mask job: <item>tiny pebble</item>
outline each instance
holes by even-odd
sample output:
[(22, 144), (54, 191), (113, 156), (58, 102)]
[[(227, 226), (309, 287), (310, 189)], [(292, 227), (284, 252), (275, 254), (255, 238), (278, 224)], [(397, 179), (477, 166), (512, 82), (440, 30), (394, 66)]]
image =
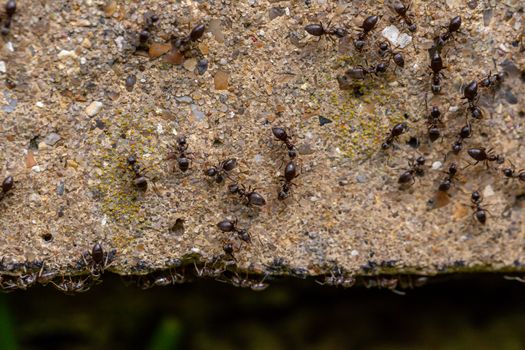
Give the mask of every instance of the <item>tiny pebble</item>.
[(198, 74), (202, 75), (207, 71), (208, 67), (208, 60), (206, 59), (201, 59), (203, 60), (199, 60), (199, 61), (197, 64), (197, 68)]
[(6, 65), (4, 61), (0, 61), (0, 73), (6, 73), (7, 69), (6, 71)]
[(483, 197), (490, 197), (494, 195), (495, 193), (491, 185), (487, 185), (484, 189), (483, 192)]
[(359, 255), (359, 252), (356, 250), (352, 250), (351, 252), (351, 256), (353, 256), (354, 257)]
[(134, 75), (130, 75), (126, 78), (125, 82), (126, 90), (129, 92), (131, 92), (133, 89), (136, 82), (136, 76)]
[(191, 72), (193, 72), (197, 65), (197, 61), (195, 58), (192, 58), (185, 60), (183, 64), (183, 67), (187, 70)]
[(98, 101), (93, 101), (86, 109), (85, 111), (87, 115), (91, 117), (94, 116), (99, 113), (103, 106), (103, 103)]
[(56, 144), (61, 138), (61, 136), (56, 133), (50, 133), (45, 137), (44, 141), (47, 145), (52, 146)]
[(357, 182), (360, 183), (366, 183), (367, 179), (368, 178), (364, 175), (357, 175), (356, 178)]
[(193, 103), (190, 107), (193, 115), (198, 121), (203, 121), (205, 116), (203, 112), (199, 110), (198, 106), (194, 104)]
[(215, 89), (218, 90), (224, 90), (228, 89), (229, 81), (228, 83), (229, 75), (229, 74), (223, 71), (218, 70), (220, 71), (217, 71), (214, 77), (214, 81)]
[(40, 108), (43, 108), (45, 106), (43, 102), (39, 101), (37, 103), (36, 101), (36, 106)]
[(323, 116), (319, 115), (319, 120), (320, 126), (324, 126), (325, 124), (332, 123), (332, 120), (329, 119)]
[(61, 59), (72, 58), (76, 58), (78, 57), (75, 52), (74, 50), (69, 51), (67, 50), (61, 50), (58, 54), (58, 58)]
[(460, 109), (459, 108), (458, 106), (450, 106), (449, 108), (449, 112), (455, 113), (456, 112)]
[(442, 166), (442, 162), (438, 161), (437, 161), (432, 164), (432, 168), (433, 170), (437, 170), (441, 168)]
[(57, 190), (56, 188), (57, 195), (62, 196), (64, 193), (65, 189), (65, 185), (64, 181), (60, 181), (57, 185)]
[(183, 103), (187, 103), (189, 104), (193, 102), (193, 99), (189, 96), (180, 96), (182, 97), (177, 97), (174, 99), (178, 102)]
[(518, 99), (513, 93), (510, 89), (509, 89), (505, 91), (505, 100), (510, 104), (516, 104), (518, 103)]

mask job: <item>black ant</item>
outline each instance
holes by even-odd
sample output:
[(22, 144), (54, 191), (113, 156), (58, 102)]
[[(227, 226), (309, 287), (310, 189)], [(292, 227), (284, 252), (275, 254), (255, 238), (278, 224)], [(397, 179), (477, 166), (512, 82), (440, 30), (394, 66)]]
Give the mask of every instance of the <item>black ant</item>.
[(291, 181), (300, 175), (297, 172), (297, 168), (294, 162), (290, 160), (285, 167), (283, 179), (284, 182), (279, 192), (278, 193), (278, 200), (283, 200), (289, 197), (291, 190), (293, 185), (296, 185)]
[(14, 179), (12, 176), (8, 176), (3, 180), (2, 185), (2, 191), (0, 194), (0, 200), (2, 200), (7, 194), (7, 193), (11, 191), (14, 185)]
[(392, 50), (387, 42), (381, 42), (379, 45), (379, 54), (383, 59), (386, 55), (390, 55), (390, 58), (393, 59), (393, 60), (397, 67), (404, 68), (405, 61), (404, 58), (403, 54), (400, 52), (396, 52)]
[(456, 175), (457, 175), (458, 167), (457, 163), (453, 162), (449, 165), (448, 171), (446, 172), (447, 176), (440, 184), (438, 188), (439, 191), (443, 192), (447, 192), (450, 188)]
[(215, 182), (217, 183), (221, 183), (223, 182), (225, 177), (228, 177), (228, 172), (232, 170), (236, 167), (237, 162), (235, 158), (231, 158), (220, 162), (218, 166), (213, 166), (205, 170), (205, 174), (206, 176), (215, 178)]
[(441, 52), (442, 49), (446, 42), (452, 37), (455, 32), (458, 32), (461, 26), (462, 22), (462, 20), (460, 16), (456, 16), (451, 19), (447, 28), (447, 32), (444, 33), (439, 35), (439, 36), (434, 39), (434, 45), (432, 49), (436, 51)]
[(462, 99), (466, 99), (469, 104), (470, 107), (475, 107), (475, 101), (478, 97), (478, 84), (475, 80), (471, 82), (464, 88), (463, 95)]
[(233, 194), (238, 194), (242, 198), (246, 199), (246, 205), (251, 206), (262, 206), (266, 204), (264, 197), (255, 191), (255, 189), (250, 188), (246, 189), (245, 185), (234, 183), (229, 186), (229, 191)]
[(413, 160), (409, 160), (409, 166), (410, 168), (401, 174), (398, 179), (398, 183), (402, 185), (409, 184), (410, 187), (415, 183), (415, 179), (414, 175), (420, 176), (424, 176), (424, 167), (426, 160), (424, 156), (421, 156), (416, 159), (415, 163)]
[(16, 11), (16, 1), (14, 0), (8, 0), (5, 5), (5, 10), (7, 17), (0, 31), (3, 36), (7, 36), (9, 34), (11, 23), (12, 23), (12, 19)]
[(391, 130), (389, 135), (383, 143), (381, 147), (385, 150), (389, 148), (397, 138), (408, 130), (408, 125), (405, 123), (397, 123)]
[[(251, 238), (249, 234), (246, 229), (239, 229), (237, 226), (238, 220), (233, 221), (226, 219), (217, 224), (217, 226), (221, 231), (225, 232), (229, 232), (236, 233), (239, 238), (243, 241), (247, 243), (251, 243)], [(233, 252), (233, 244), (232, 246), (232, 254)], [(226, 248), (225, 251), (226, 253)]]
[(404, 20), (408, 27), (409, 31), (414, 32), (417, 30), (417, 26), (413, 21), (411, 17), (414, 17), (407, 14), (407, 13), (410, 8), (411, 4), (410, 3), (407, 7), (401, 2), (396, 2), (393, 6), (394, 11)]
[[(478, 164), (480, 162), (485, 162), (485, 163), (488, 169), (488, 162), (490, 162), (494, 161), (498, 164), (503, 164), (505, 160), (504, 156), (500, 155), (494, 155), (491, 148), (487, 150), (483, 147), (479, 147), (481, 148), (474, 148), (468, 149), (467, 153), (468, 153), (470, 157), (477, 161), (472, 165), (474, 165)], [(473, 164), (469, 164), (467, 167)]]
[(509, 162), (511, 166), (502, 170), (503, 173), (506, 178), (518, 179), (520, 181), (525, 182), (525, 170), (523, 169), (516, 171), (514, 164), (509, 160)]
[(478, 191), (474, 191), (471, 195), (472, 209), (473, 207), (474, 211), (473, 215), (476, 219), (476, 220), (482, 224), (486, 224), (487, 215), (488, 211), (480, 206), (483, 200), (481, 195)]
[(141, 32), (139, 34), (139, 48), (146, 49), (147, 49), (147, 43), (150, 38), (151, 34), (151, 29), (155, 23), (160, 19), (157, 15), (153, 14), (154, 15), (146, 15), (145, 18), (145, 25)]
[(479, 120), (483, 118), (483, 114), (480, 108), (474, 105), (469, 105), (468, 110), (469, 113), (470, 111), (470, 116), (474, 119), (475, 119)]
[(456, 141), (453, 143), (452, 148), (452, 152), (457, 155), (463, 148), (463, 142), (466, 138), (470, 138), (472, 134), (472, 128), (470, 123), (467, 119), (466, 125), (462, 127), (460, 131), (457, 136)]
[(145, 174), (145, 168), (141, 168), (140, 164), (139, 164), (137, 159), (136, 156), (132, 155), (127, 158), (127, 163), (130, 168), (134, 173), (135, 177), (134, 180), (134, 184), (140, 191), (144, 192), (147, 190), (148, 186), (148, 178)]
[[(167, 156), (166, 160), (176, 159), (180, 170), (184, 172), (188, 170), (190, 165), (190, 160), (186, 152), (188, 148), (187, 140), (186, 140), (185, 136), (181, 136), (177, 138), (177, 142), (176, 151), (172, 151), (168, 152), (168, 156)], [(173, 145), (172, 148), (176, 148)]]
[(305, 31), (314, 36), (321, 37), (324, 35), (336, 36), (337, 38), (341, 38), (345, 37), (348, 33), (344, 28), (340, 28), (328, 29), (329, 25), (330, 27), (330, 22), (327, 27), (326, 29), (321, 23), (317, 24), (309, 24), (304, 27)]
[(82, 256), (84, 263), (89, 266), (91, 270), (91, 274), (96, 277), (103, 273), (106, 268), (110, 265), (112, 261), (116, 251), (114, 250), (108, 253), (104, 251), (100, 243), (96, 243), (92, 248), (91, 252), (84, 253)]
[(194, 26), (188, 35), (184, 37), (178, 38), (180, 37), (173, 37), (171, 40), (172, 46), (181, 52), (185, 52), (188, 51), (190, 43), (198, 41), (202, 37), (204, 33), (206, 28), (204, 24), (201, 24)]
[(388, 67), (388, 63), (387, 63), (382, 62), (374, 66), (370, 66), (369, 68), (362, 67), (364, 66), (359, 66), (355, 68), (350, 69), (345, 72), (345, 76), (352, 79), (364, 80), (368, 74), (373, 74), (377, 76), (378, 76), (378, 73), (385, 73)]
[(445, 78), (445, 77), (441, 70), (447, 67), (443, 67), (443, 61), (438, 51), (435, 51), (431, 58), (430, 67), (432, 71), (430, 74), (432, 75), (431, 89), (434, 94), (438, 94), (441, 90), (441, 78)]
[(295, 146), (292, 142), (291, 138), (287, 133), (284, 128), (278, 127), (273, 127), (272, 130), (273, 135), (279, 140), (283, 142), (287, 148), (288, 150), (288, 156), (292, 159), (296, 158), (297, 156), (297, 152)]
[[(438, 139), (441, 135), (441, 132), (439, 126), (440, 125), (444, 124), (443, 123), (441, 119), (441, 113), (438, 107), (434, 106), (432, 106), (429, 116), (427, 118), (428, 136), (431, 142), (433, 142)], [(425, 101), (427, 109), (428, 109), (427, 99), (425, 97)]]
[(375, 15), (373, 15), (366, 18), (365, 19), (360, 27), (362, 31), (358, 33), (357, 38), (358, 39), (354, 40), (354, 45), (357, 51), (361, 51), (366, 43), (365, 40), (369, 32), (373, 30), (379, 20), (379, 16)]

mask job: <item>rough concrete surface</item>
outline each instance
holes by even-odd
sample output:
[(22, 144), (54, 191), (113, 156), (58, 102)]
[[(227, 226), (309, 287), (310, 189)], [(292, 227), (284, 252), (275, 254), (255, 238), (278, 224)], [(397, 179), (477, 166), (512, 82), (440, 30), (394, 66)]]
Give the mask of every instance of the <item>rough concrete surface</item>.
[[(4, 288), (24, 288), (36, 281), (44, 283), (51, 281), (69, 291), (88, 279), (65, 279), (61, 276), (95, 274), (104, 269), (86, 254), (99, 241), (107, 255), (107, 270), (123, 275), (143, 275), (144, 286), (183, 281), (188, 274), (214, 277), (256, 289), (276, 275), (326, 277), (326, 283), (352, 285), (354, 276), (385, 275), (434, 275), (440, 273), (478, 271), (523, 272), (525, 268), (525, 182), (503, 177), (502, 168), (524, 168), (524, 32), (523, 4), (518, 1), (414, 1), (408, 12), (418, 27), (413, 34), (385, 1), (128, 1), (80, 1), (18, 1), (10, 32), (0, 40), (0, 139), (0, 177), (14, 176), (15, 185), (0, 202), (0, 254)], [(377, 52), (384, 28), (393, 25), (413, 40), (401, 50), (405, 59), (405, 69), (395, 69), (391, 60), (386, 74), (370, 75), (349, 90), (340, 90), (336, 77), (352, 67), (376, 65), (381, 60)], [(504, 82), (494, 88), (478, 88), (482, 120), (471, 120), (473, 136), (465, 139), (458, 157), (449, 151), (469, 113), (462, 92), (467, 83), (481, 80), (490, 73), (504, 72)], [(428, 50), (436, 36), (445, 32), (451, 17), (462, 16), (461, 30), (441, 50), (444, 64), (441, 94), (432, 94)], [(296, 162), (300, 170), (288, 200), (276, 199), (288, 154), (270, 130), (278, 125), (287, 128), (299, 153)], [(234, 181), (253, 187), (267, 200), (264, 207), (249, 207), (227, 188)], [(164, 160), (180, 135), (187, 136), (190, 170), (181, 173), (174, 160)], [(305, 33), (304, 25), (321, 22), (332, 27), (346, 27), (350, 34), (342, 39), (318, 38)], [(190, 43), (184, 59), (169, 42), (173, 36), (185, 37), (196, 24), (206, 24), (206, 31), (200, 40)], [(222, 185), (204, 175), (204, 170), (228, 158), (237, 158), (237, 165)], [(367, 37), (364, 51), (358, 54), (352, 45), (364, 17), (374, 14), (383, 16)], [(414, 185), (399, 189), (398, 178), (420, 154), (426, 157), (424, 176), (416, 176)], [(429, 143), (426, 120), (432, 106), (438, 106), (443, 114), (442, 135), (436, 142)], [(505, 163), (475, 164), (465, 150), (482, 146), (506, 157)], [(147, 171), (149, 188), (143, 193), (134, 184), (134, 173), (125, 161), (132, 154)], [(227, 218), (238, 221), (237, 226), (250, 232), (251, 244), (219, 230), (216, 223)], [(451, 161), (457, 161), (461, 168), (448, 195), (436, 191)], [(482, 206), (490, 212), (484, 226), (474, 219), (470, 195), (476, 189), (484, 195)], [(406, 122), (410, 128), (385, 152), (380, 146), (397, 122)], [(138, 39), (152, 13), (160, 18), (149, 27), (150, 37), (144, 45)], [(224, 253), (223, 245), (229, 241), (234, 245), (233, 257)], [(412, 136), (420, 139), (417, 149), (406, 143)], [(397, 279), (375, 283), (392, 287)], [(258, 276), (251, 283), (240, 276)]]

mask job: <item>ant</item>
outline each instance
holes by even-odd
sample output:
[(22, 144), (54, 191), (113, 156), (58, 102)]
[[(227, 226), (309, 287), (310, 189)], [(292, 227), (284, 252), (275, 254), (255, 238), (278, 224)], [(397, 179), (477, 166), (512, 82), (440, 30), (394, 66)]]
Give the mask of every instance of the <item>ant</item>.
[(288, 155), (290, 159), (294, 159), (297, 157), (297, 153), (295, 145), (292, 143), (291, 138), (287, 133), (284, 128), (278, 127), (273, 127), (272, 130), (273, 135), (280, 141), (284, 143), (288, 150)]
[(111, 263), (116, 252), (115, 249), (108, 253), (104, 251), (100, 243), (96, 243), (92, 248), (91, 252), (87, 252), (82, 255), (82, 258), (85, 264), (90, 267), (91, 274), (96, 277), (100, 276), (104, 271)]
[(14, 185), (14, 179), (12, 176), (8, 176), (3, 180), (2, 185), (2, 190), (0, 193), (0, 200), (2, 200), (7, 194), (7, 193), (11, 191)]
[(292, 189), (292, 185), (296, 185), (291, 181), (294, 179), (299, 176), (295, 163), (291, 161), (287, 163), (287, 164), (284, 171), (284, 176), (282, 180), (284, 181), (284, 182), (281, 189), (278, 193), (278, 200), (283, 200), (289, 197), (291, 189)]
[(356, 68), (352, 68), (346, 71), (344, 76), (347, 77), (354, 79), (363, 80), (365, 79), (367, 75), (372, 74), (378, 76), (378, 73), (385, 73), (388, 67), (388, 63), (381, 62), (375, 66), (371, 66), (368, 68), (362, 67), (364, 66), (359, 66)]
[(64, 276), (62, 278), (62, 282), (56, 283), (53, 281), (50, 282), (55, 288), (67, 294), (70, 294), (87, 292), (90, 288), (92, 281), (90, 281), (90, 276), (83, 279), (80, 277), (74, 278), (69, 276), (69, 280), (66, 280)]
[(472, 128), (470, 123), (467, 119), (467, 122), (465, 126), (463, 126), (458, 134), (455, 142), (453, 143), (452, 148), (452, 152), (457, 155), (463, 148), (463, 142), (466, 138), (470, 138), (472, 134)]
[(357, 51), (362, 51), (366, 42), (365, 41), (366, 38), (369, 32), (373, 30), (379, 20), (379, 16), (375, 15), (373, 15), (366, 18), (365, 19), (360, 27), (362, 31), (358, 33), (357, 38), (354, 42), (354, 47), (355, 47)]
[(410, 3), (407, 7), (401, 2), (396, 2), (393, 6), (394, 11), (398, 14), (397, 15), (403, 19), (407, 25), (409, 31), (414, 32), (417, 30), (417, 26), (413, 21), (410, 15), (406, 14), (410, 8), (411, 4)]
[(465, 87), (465, 88), (463, 92), (464, 96), (463, 95), (462, 99), (466, 99), (469, 104), (470, 109), (471, 108), (475, 107), (475, 101), (478, 97), (478, 84), (475, 80), (471, 82)]
[[(441, 119), (441, 113), (438, 107), (434, 106), (432, 106), (429, 116), (427, 118), (428, 136), (431, 142), (433, 142), (438, 139), (441, 135), (441, 133), (440, 129), (437, 125), (442, 125), (443, 123)], [(427, 99), (425, 97), (426, 108), (428, 109)]]
[(140, 48), (147, 49), (147, 43), (150, 38), (151, 34), (150, 32), (152, 27), (159, 19), (158, 15), (152, 14), (154, 15), (146, 15), (145, 18), (145, 25), (143, 29), (139, 34), (139, 40)]
[[(246, 229), (239, 229), (237, 226), (238, 220), (233, 221), (226, 219), (217, 224), (217, 226), (221, 231), (225, 232), (229, 232), (236, 233), (241, 240), (247, 243), (251, 243), (251, 238), (249, 234)], [(232, 256), (233, 250), (233, 244), (229, 243), (224, 245), (231, 245), (232, 250), (231, 253), (227, 253)], [(228, 247), (228, 251), (229, 249), (231, 247)], [(226, 247), (224, 250), (225, 250), (226, 253)]]
[(379, 45), (379, 52), (378, 50), (379, 55), (383, 58), (387, 55), (390, 55), (390, 58), (393, 59), (393, 60), (397, 67), (404, 68), (405, 61), (402, 53), (393, 51), (387, 42), (381, 42)]
[(474, 211), (473, 215), (476, 219), (476, 220), (482, 224), (485, 224), (486, 222), (487, 215), (488, 211), (480, 206), (483, 200), (481, 195), (478, 191), (474, 191), (471, 195), (472, 209), (473, 207)]
[(504, 168), (502, 171), (505, 177), (508, 178), (518, 179), (520, 181), (525, 182), (525, 170), (521, 169), (517, 171), (516, 172), (515, 167), (513, 163), (509, 160), (509, 163), (512, 165), (508, 168)]
[(8, 0), (5, 5), (5, 10), (7, 17), (0, 31), (2, 35), (3, 36), (7, 36), (9, 33), (10, 28), (12, 21), (12, 19), (16, 11), (16, 1), (14, 0)]
[(148, 178), (145, 174), (145, 168), (141, 169), (141, 167), (137, 160), (136, 156), (132, 155), (127, 158), (127, 163), (130, 168), (134, 173), (135, 177), (134, 180), (134, 184), (140, 191), (144, 192), (147, 190), (148, 186)]
[(236, 167), (237, 162), (235, 158), (231, 158), (220, 162), (218, 166), (213, 166), (205, 170), (205, 175), (209, 177), (214, 177), (216, 183), (221, 183), (223, 182), (225, 177), (228, 177), (228, 172), (232, 170)]
[(330, 27), (330, 21), (326, 29), (322, 24), (323, 23), (315, 24), (309, 24), (304, 27), (305, 31), (314, 36), (321, 37), (324, 35), (328, 35), (335, 36), (338, 38), (342, 38), (346, 36), (348, 33), (344, 28), (340, 28), (328, 29), (329, 25)]
[(381, 146), (383, 150), (385, 150), (389, 148), (397, 138), (408, 130), (408, 125), (405, 123), (397, 123), (391, 130), (389, 135), (386, 139)]
[(181, 38), (175, 37), (171, 38), (172, 46), (179, 50), (180, 52), (184, 52), (188, 51), (189, 47), (188, 46), (190, 43), (198, 41), (202, 37), (204, 33), (206, 28), (204, 24), (200, 24), (195, 26), (194, 26), (188, 35)]
[(255, 191), (255, 189), (250, 188), (246, 189), (245, 185), (240, 185), (236, 183), (229, 185), (229, 191), (233, 194), (238, 194), (242, 198), (246, 199), (246, 205), (251, 206), (251, 205), (256, 206), (262, 206), (266, 204), (264, 197)]
[[(474, 148), (468, 149), (467, 153), (468, 153), (470, 157), (477, 161), (472, 165), (474, 165), (478, 164), (480, 162), (485, 162), (485, 163), (488, 169), (488, 162), (495, 161), (499, 164), (503, 164), (505, 159), (504, 156), (500, 155), (494, 155), (491, 148), (487, 150), (483, 147), (479, 147), (481, 148)], [(473, 164), (469, 164), (467, 167)]]
[(447, 28), (447, 32), (444, 33), (439, 35), (439, 36), (434, 39), (434, 45), (432, 49), (436, 51), (441, 52), (442, 49), (446, 42), (452, 37), (455, 32), (458, 32), (461, 26), (462, 22), (462, 20), (460, 16), (456, 16), (451, 19)]
[(398, 183), (402, 185), (409, 184), (410, 187), (415, 183), (415, 179), (414, 175), (420, 176), (424, 176), (424, 165), (426, 161), (425, 156), (421, 156), (416, 159), (415, 163), (413, 160), (409, 160), (409, 166), (410, 168), (401, 174), (398, 179)]
[(445, 78), (445, 77), (441, 70), (447, 67), (443, 67), (443, 61), (438, 51), (435, 51), (431, 58), (431, 62), (429, 67), (430, 67), (432, 71), (430, 74), (432, 77), (431, 89), (434, 94), (438, 94), (441, 90), (441, 78)]
[(443, 192), (447, 192), (450, 188), (456, 175), (457, 175), (458, 167), (457, 163), (453, 162), (449, 165), (448, 171), (446, 172), (447, 176), (440, 184), (438, 188), (439, 191)]
[[(167, 156), (166, 160), (176, 159), (180, 170), (183, 172), (187, 171), (189, 169), (190, 163), (189, 157), (187, 156), (186, 151), (188, 147), (187, 141), (185, 136), (181, 136), (177, 138), (176, 152), (174, 151), (170, 151)], [(176, 148), (173, 145), (172, 148)], [(178, 151), (178, 156), (177, 154)]]

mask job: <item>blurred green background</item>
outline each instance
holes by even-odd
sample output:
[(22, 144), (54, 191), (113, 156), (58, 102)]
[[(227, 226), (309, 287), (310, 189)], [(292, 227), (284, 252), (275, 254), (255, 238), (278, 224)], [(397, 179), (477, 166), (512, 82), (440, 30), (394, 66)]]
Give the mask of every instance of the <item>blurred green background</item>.
[(0, 295), (0, 349), (156, 349), (365, 349), (391, 350), (398, 349), (512, 349), (525, 350), (525, 284), (506, 280), (499, 276), (480, 276), (459, 280), (454, 279), (408, 291), (403, 297), (386, 290), (377, 290), (355, 287), (347, 290), (317, 285), (314, 281), (288, 281), (274, 282), (266, 291), (260, 292), (236, 288), (219, 282), (208, 281), (168, 287), (161, 287), (143, 291), (133, 286), (127, 286), (116, 276), (105, 276), (104, 282), (89, 292), (73, 296), (65, 295), (51, 288), (35, 287), (28, 291)]

